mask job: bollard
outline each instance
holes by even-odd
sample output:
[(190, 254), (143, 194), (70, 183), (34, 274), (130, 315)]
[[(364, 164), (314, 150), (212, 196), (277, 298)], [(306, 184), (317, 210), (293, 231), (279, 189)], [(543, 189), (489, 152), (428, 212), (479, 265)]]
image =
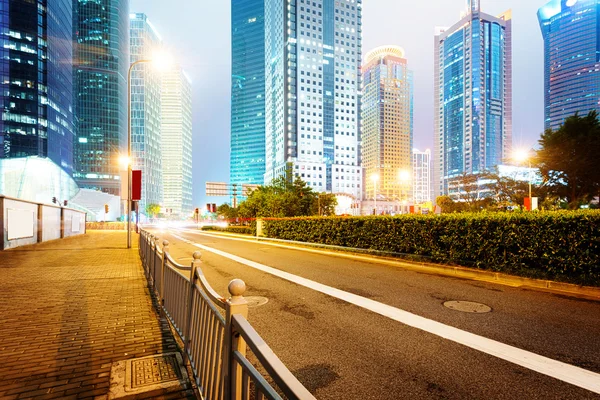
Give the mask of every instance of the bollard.
[(225, 399), (241, 399), (242, 373), (241, 366), (236, 363), (233, 357), (234, 352), (238, 350), (245, 358), (246, 352), (246, 343), (239, 333), (233, 331), (232, 322), (232, 316), (237, 313), (247, 319), (248, 312), (248, 303), (243, 296), (246, 289), (245, 282), (239, 279), (233, 279), (228, 286), (228, 290), (231, 296), (226, 303), (225, 352), (223, 371), (225, 375), (224, 379)]

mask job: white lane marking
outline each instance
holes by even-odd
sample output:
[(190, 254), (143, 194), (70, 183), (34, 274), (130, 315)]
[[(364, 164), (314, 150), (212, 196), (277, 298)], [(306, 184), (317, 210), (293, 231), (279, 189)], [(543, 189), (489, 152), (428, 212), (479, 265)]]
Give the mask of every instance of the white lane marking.
[(499, 358), (537, 372), (594, 392), (600, 395), (600, 374), (552, 359), (459, 329), (414, 314), (376, 301), (347, 292), (304, 278), (234, 255), (190, 241), (177, 235), (173, 234), (177, 238), (195, 246), (223, 257), (322, 293), (345, 301), (396, 321), (427, 332)]

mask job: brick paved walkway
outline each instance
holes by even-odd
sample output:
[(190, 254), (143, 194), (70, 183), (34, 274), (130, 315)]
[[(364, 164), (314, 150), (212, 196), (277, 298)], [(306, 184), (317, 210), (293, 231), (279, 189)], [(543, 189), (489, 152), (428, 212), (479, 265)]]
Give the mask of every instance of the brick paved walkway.
[[(137, 235), (133, 234), (134, 249), (125, 249), (126, 232), (89, 231), (86, 235), (8, 250), (0, 253), (0, 399), (105, 398), (109, 389), (111, 363), (176, 350), (177, 346), (166, 322), (160, 320), (147, 287), (137, 250)], [(193, 392), (181, 390), (160, 398), (193, 398)]]

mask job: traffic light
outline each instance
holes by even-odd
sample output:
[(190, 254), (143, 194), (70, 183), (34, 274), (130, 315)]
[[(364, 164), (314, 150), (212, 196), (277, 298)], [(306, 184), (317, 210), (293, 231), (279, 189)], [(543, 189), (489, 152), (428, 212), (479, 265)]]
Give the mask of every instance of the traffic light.
[(211, 204), (209, 203), (206, 204), (207, 212), (211, 212)]
[(217, 207), (215, 203), (212, 203), (211, 207), (211, 211), (212, 213), (216, 213), (217, 211)]
[(104, 206), (104, 212), (107, 213), (109, 212), (109, 206), (110, 205), (106, 204)]
[(195, 208), (195, 212), (194, 212), (197, 216), (199, 213), (199, 208)]
[(52, 203), (56, 204), (58, 202), (56, 197), (52, 197)]
[(65, 207), (68, 205), (68, 201), (66, 200), (64, 200), (63, 203)]

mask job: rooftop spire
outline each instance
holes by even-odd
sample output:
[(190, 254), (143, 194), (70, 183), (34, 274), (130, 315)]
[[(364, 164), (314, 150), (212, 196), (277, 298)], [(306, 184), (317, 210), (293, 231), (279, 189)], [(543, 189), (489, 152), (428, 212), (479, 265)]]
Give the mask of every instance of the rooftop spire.
[(476, 13), (480, 12), (480, 0), (467, 0), (467, 9), (468, 13)]

